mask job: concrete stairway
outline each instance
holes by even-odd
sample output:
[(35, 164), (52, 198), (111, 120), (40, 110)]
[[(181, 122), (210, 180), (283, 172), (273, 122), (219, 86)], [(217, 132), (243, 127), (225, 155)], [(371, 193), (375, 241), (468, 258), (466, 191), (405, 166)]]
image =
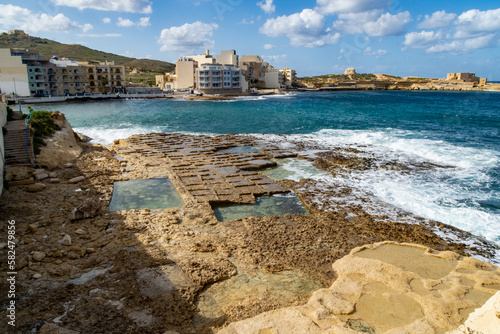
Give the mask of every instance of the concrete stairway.
[(25, 124), (24, 120), (15, 120), (7, 122), (5, 127), (7, 131), (4, 138), (5, 152), (5, 163), (6, 167), (20, 165), (34, 165), (34, 156), (32, 138), (30, 137), (28, 141), (28, 150), (26, 150), (26, 139)]

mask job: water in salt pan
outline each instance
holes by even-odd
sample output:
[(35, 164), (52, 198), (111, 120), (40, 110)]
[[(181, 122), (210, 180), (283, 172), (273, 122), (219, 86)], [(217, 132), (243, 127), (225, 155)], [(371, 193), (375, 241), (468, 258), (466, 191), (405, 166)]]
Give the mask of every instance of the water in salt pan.
[(249, 153), (262, 152), (263, 150), (261, 147), (249, 145), (244, 145), (246, 146), (237, 146), (217, 151), (218, 154), (228, 154), (245, 153)]
[(154, 179), (146, 179), (134, 180), (115, 182), (113, 194), (109, 209), (111, 211), (138, 209), (146, 208), (151, 209), (165, 209), (184, 206), (184, 202), (172, 183), (168, 178), (156, 178)]
[(256, 198), (255, 204), (227, 205), (213, 206), (214, 213), (218, 220), (221, 222), (254, 216), (269, 216), (293, 214), (297, 214), (308, 215), (309, 213), (300, 200), (294, 193), (288, 193), (286, 194), (278, 194), (271, 196), (261, 196)]
[(298, 181), (302, 179), (312, 178), (324, 176), (328, 174), (328, 173), (315, 167), (312, 162), (304, 159), (292, 158), (287, 158), (283, 159), (276, 159), (277, 167), (272, 167), (258, 172), (272, 179), (277, 180), (289, 180)]

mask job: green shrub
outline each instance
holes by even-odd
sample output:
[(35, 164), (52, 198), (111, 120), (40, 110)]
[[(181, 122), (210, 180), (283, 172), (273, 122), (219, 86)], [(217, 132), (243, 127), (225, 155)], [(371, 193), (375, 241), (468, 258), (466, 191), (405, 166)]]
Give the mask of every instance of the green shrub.
[[(31, 133), (33, 137), (33, 141), (34, 149), (35, 154), (40, 154), (40, 146), (45, 146), (46, 144), (42, 137), (51, 136), (55, 131), (60, 130), (60, 127), (54, 123), (52, 116), (53, 113), (48, 111), (34, 111), (30, 108), (28, 108), (31, 113), (31, 119), (29, 123), (31, 128)], [(27, 115), (23, 115), (23, 118), (27, 117)]]
[(13, 115), (13, 109), (11, 107), (7, 106), (7, 121), (11, 121), (14, 120)]

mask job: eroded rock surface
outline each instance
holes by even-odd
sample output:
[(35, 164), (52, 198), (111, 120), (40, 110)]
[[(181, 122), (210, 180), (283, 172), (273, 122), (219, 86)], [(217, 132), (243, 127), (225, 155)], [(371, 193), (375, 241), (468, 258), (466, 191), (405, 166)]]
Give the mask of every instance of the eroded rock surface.
[[(354, 333), (358, 332), (379, 333), (434, 333), (456, 328), (467, 318), (470, 312), (484, 304), (497, 291), (500, 280), (500, 268), (472, 258), (460, 256), (452, 252), (438, 252), (419, 245), (386, 242), (354, 249), (349, 255), (335, 262), (332, 266), (339, 278), (328, 288), (315, 291), (306, 305), (268, 312), (253, 318), (231, 324), (217, 333), (223, 334), (252, 333)], [(491, 327), (489, 318), (494, 317), (495, 308), (490, 305), (490, 311), (480, 312), (470, 318), (476, 319), (481, 316), (484, 327)], [(499, 301), (493, 299), (489, 302), (493, 305)]]

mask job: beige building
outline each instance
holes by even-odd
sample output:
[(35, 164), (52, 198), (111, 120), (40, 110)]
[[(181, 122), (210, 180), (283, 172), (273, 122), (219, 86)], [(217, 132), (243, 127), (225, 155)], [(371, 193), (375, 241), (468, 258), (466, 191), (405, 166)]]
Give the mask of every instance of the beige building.
[(175, 75), (177, 79), (177, 83), (175, 86), (176, 89), (188, 89), (195, 88), (195, 71), (198, 66), (198, 63), (190, 57), (180, 57), (176, 63)]
[(474, 82), (479, 83), (480, 79), (479, 77), (476, 77), (475, 73), (448, 73), (447, 76), (447, 80), (456, 80), (466, 82)]
[(296, 71), (286, 67), (279, 71), (281, 72), (283, 80), (283, 85), (286, 87), (292, 87), (296, 82)]
[(281, 88), (283, 80), (282, 81), (282, 76), (279, 69), (277, 69), (271, 68), (273, 69), (268, 69), (265, 73), (264, 77), (265, 85), (266, 88), (278, 89)]
[(235, 50), (221, 50), (221, 55), (217, 55), (216, 58), (216, 63), (223, 65), (228, 65), (236, 67), (239, 67), (239, 58)]
[(241, 56), (240, 63), (240, 67), (243, 71), (243, 75), (248, 83), (249, 83), (249, 87), (256, 87), (265, 88), (265, 72), (270, 68), (272, 68), (268, 63), (263, 61), (261, 57), (257, 55), (245, 55)]
[(206, 50), (205, 54), (195, 55), (187, 56), (182, 58), (186, 58), (190, 59), (195, 62), (199, 65), (208, 64), (215, 64), (216, 62), (216, 58), (215, 60), (211, 54), (210, 56), (210, 51), (208, 50)]
[(160, 88), (164, 91), (172, 91), (177, 88), (177, 76), (174, 74), (170, 73), (166, 73), (162, 75), (157, 75), (155, 76), (156, 80), (156, 86)]
[(242, 78), (242, 70), (233, 66), (228, 65), (226, 66), (219, 64), (206, 64), (199, 66), (196, 70), (196, 85), (198, 91), (209, 94), (234, 94), (242, 92), (241, 80)]
[(82, 62), (78, 63), (85, 67), (88, 84), (89, 92), (94, 93), (94, 92), (103, 93), (122, 93), (126, 91), (126, 86), (125, 67), (122, 65), (115, 65), (114, 61), (109, 62), (105, 61), (98, 64), (90, 64), (87, 62)]
[(352, 75), (356, 74), (355, 68), (347, 68), (344, 73), (344, 75)]
[[(56, 72), (50, 78), (55, 78), (56, 84), (52, 86), (51, 95), (55, 96), (76, 95), (82, 95), (86, 92), (88, 85), (88, 80), (86, 74), (86, 67), (77, 62), (66, 59), (54, 59), (54, 58), (49, 61), (56, 66), (51, 70)], [(49, 83), (51, 83), (51, 79), (49, 79)]]
[[(31, 96), (30, 85), (28, 74), (27, 65), (23, 63), (22, 57), (22, 53), (11, 52), (11, 48), (0, 49), (0, 92), (4, 94), (15, 94), (19, 96)], [(36, 76), (40, 83), (43, 83), (43, 78), (41, 70), (40, 68)]]

